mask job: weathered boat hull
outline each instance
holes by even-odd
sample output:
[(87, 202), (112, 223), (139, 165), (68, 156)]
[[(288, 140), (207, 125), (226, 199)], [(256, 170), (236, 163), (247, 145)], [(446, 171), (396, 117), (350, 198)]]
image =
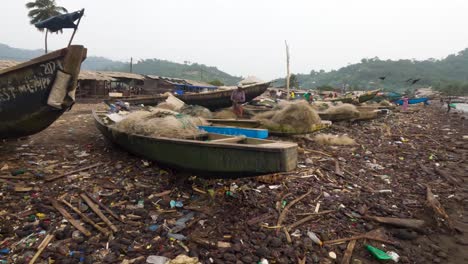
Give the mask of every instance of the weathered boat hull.
[[(297, 165), (297, 144), (288, 142), (278, 142), (269, 140), (265, 140), (246, 138), (246, 142), (240, 144), (208, 142), (192, 140), (165, 138), (162, 137), (156, 138), (130, 134), (117, 130), (105, 124), (100, 116), (97, 112), (93, 112), (96, 126), (107, 139), (129, 152), (147, 159), (156, 161), (161, 164), (191, 172), (223, 178), (224, 177), (243, 177), (261, 174), (288, 171), (295, 169)], [(233, 137), (215, 134), (210, 135), (219, 138), (231, 138)]]
[(81, 62), (86, 58), (86, 49), (82, 46), (78, 46), (74, 45), (67, 48), (55, 51), (32, 60), (0, 71), (0, 139), (18, 138), (34, 134), (43, 130), (50, 125), (67, 110), (74, 104), (74, 95), (77, 83), (77, 77), (80, 70)]
[[(204, 93), (200, 93), (177, 95), (179, 99), (190, 105), (197, 105), (205, 107), (213, 111), (219, 109), (228, 107), (233, 105), (230, 99), (233, 90), (219, 90), (221, 91), (216, 91)], [(265, 83), (255, 84), (244, 87), (246, 103), (250, 101), (256, 97), (262, 94), (266, 91), (270, 84), (270, 81)]]
[(329, 100), (333, 102), (341, 101), (342, 103), (359, 104), (370, 100), (374, 98), (380, 90), (372, 90), (374, 91), (365, 92), (367, 93), (361, 95), (356, 99), (348, 97), (332, 99), (333, 100)]
[(103, 101), (107, 104), (111, 104), (117, 101), (122, 101), (127, 102), (131, 105), (139, 105), (141, 104), (150, 106), (154, 106), (160, 103), (165, 101), (168, 97), (165, 95), (155, 95), (151, 96), (140, 96), (136, 97), (118, 98), (107, 99)]

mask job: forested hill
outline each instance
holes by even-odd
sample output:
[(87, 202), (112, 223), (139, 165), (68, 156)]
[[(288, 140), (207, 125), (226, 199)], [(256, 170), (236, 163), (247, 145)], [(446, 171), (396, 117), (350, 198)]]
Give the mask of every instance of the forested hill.
[[(233, 76), (221, 71), (217, 68), (195, 63), (191, 64), (184, 64), (172, 62), (164, 60), (154, 59), (149, 59), (136, 62), (133, 66), (133, 72), (143, 74), (149, 74), (170, 77), (197, 80), (201, 80), (207, 82), (218, 80), (224, 84), (229, 85), (233, 85), (240, 81), (240, 77)], [(83, 63), (82, 68), (86, 70), (107, 70), (128, 72), (130, 70), (130, 66), (128, 62), (114, 61), (103, 57), (89, 56)], [(44, 54), (44, 50), (31, 50), (14, 48), (0, 43), (0, 60), (6, 60), (25, 61)]]
[[(406, 90), (409, 86), (409, 82), (404, 81), (411, 79), (421, 79), (411, 87), (443, 86), (455, 82), (464, 83), (468, 83), (468, 48), (458, 53), (448, 56), (442, 60), (430, 59), (421, 61), (411, 60), (381, 60), (378, 58), (366, 59), (362, 59), (360, 63), (353, 64), (339, 69), (328, 72), (322, 71), (312, 71), (308, 74), (297, 74), (296, 77), (300, 87), (309, 88), (324, 86), (342, 87), (343, 84), (348, 84), (352, 88), (358, 89), (387, 88), (394, 90)], [(278, 79), (275, 83), (276, 86), (284, 86), (284, 79)], [(378, 77), (387, 77), (382, 81)]]

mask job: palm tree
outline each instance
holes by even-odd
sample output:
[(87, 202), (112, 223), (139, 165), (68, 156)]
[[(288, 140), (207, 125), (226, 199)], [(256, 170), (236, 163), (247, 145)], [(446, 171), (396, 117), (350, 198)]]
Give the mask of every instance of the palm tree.
[[(30, 24), (34, 24), (49, 18), (55, 16), (68, 12), (66, 8), (59, 6), (57, 6), (55, 0), (35, 0), (34, 2), (30, 2), (26, 3), (26, 8), (30, 9), (28, 16), (30, 19)], [(45, 51), (47, 54), (47, 41), (48, 29), (46, 29), (45, 40)], [(37, 29), (42, 32), (44, 29)]]

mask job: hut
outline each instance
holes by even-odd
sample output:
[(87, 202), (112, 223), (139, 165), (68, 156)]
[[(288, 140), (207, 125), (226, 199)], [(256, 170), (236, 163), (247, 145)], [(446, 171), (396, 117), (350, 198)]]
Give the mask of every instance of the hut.
[(158, 94), (168, 92), (182, 94), (186, 92), (197, 92), (210, 91), (219, 88), (207, 83), (198, 81), (183, 79), (167, 77), (158, 76), (154, 75), (146, 75), (145, 78), (142, 94)]
[(114, 79), (110, 85), (110, 92), (120, 93), (124, 96), (138, 95), (142, 93), (142, 88), (144, 84), (145, 77), (140, 74), (123, 72), (103, 71), (99, 71), (96, 73), (110, 77)]
[(111, 89), (111, 83), (116, 80), (116, 79), (98, 72), (88, 71), (81, 70), (78, 79), (78, 86), (76, 96), (78, 98), (100, 98), (107, 97)]

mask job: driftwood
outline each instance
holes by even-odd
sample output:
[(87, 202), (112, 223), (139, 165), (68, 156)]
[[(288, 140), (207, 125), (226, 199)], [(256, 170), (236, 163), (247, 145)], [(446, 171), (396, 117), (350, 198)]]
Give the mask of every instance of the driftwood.
[(450, 229), (453, 229), (453, 225), (448, 215), (445, 210), (437, 199), (434, 195), (429, 187), (430, 186), (426, 186), (427, 195), (426, 200), (427, 198), (427, 205), (432, 208), (432, 210), (446, 221), (447, 225)]
[(356, 242), (356, 240), (351, 240), (348, 244), (347, 248), (344, 254), (343, 258), (341, 262), (341, 264), (349, 264), (351, 260), (354, 249)]
[(286, 215), (289, 209), (290, 208), (295, 204), (300, 201), (306, 197), (311, 193), (312, 193), (312, 189), (306, 193), (294, 200), (286, 206), (282, 212), (281, 212), (277, 222), (277, 225), (275, 226), (281, 226), (282, 222), (283, 222)]
[(34, 264), (38, 257), (42, 254), (43, 250), (47, 247), (50, 242), (54, 237), (54, 235), (48, 234), (43, 240), (38, 247), (38, 250), (31, 260), (30, 259), (29, 264)]
[(76, 213), (83, 218), (84, 221), (90, 224), (103, 234), (107, 236), (110, 235), (110, 231), (106, 229), (101, 227), (98, 225), (92, 220), (78, 209), (66, 201), (64, 200), (59, 200), (73, 210)]
[(102, 163), (99, 162), (99, 163), (78, 169), (64, 173), (59, 175), (48, 177), (45, 178), (45, 180), (46, 182), (53, 181), (60, 178), (71, 175), (72, 174), (83, 171), (87, 170), (100, 166)]
[(91, 200), (86, 194), (82, 193), (81, 192), (80, 196), (88, 205), (106, 224), (110, 227), (113, 232), (117, 232), (118, 230), (118, 229), (102, 212)]
[(424, 225), (425, 225), (425, 221), (423, 220), (416, 219), (396, 218), (388, 217), (368, 216), (363, 216), (364, 219), (372, 220), (380, 223), (387, 224), (395, 226), (410, 228), (412, 229), (421, 230)]
[(398, 245), (398, 243), (393, 241), (388, 240), (381, 236), (380, 229), (376, 229), (366, 233), (354, 236), (347, 238), (343, 238), (334, 240), (324, 241), (324, 245), (328, 245), (344, 243), (350, 241), (361, 239), (365, 239), (377, 241), (385, 243), (392, 245)]
[(438, 174), (443, 177), (452, 184), (455, 185), (456, 185), (460, 184), (460, 180), (457, 178), (451, 175), (450, 175), (445, 171), (436, 167), (435, 169)]
[(58, 211), (78, 230), (86, 236), (91, 236), (91, 232), (85, 228), (86, 227), (80, 225), (80, 223), (71, 216), (65, 208), (61, 206), (57, 200), (50, 198), (49, 197), (49, 201), (53, 204), (51, 205)]
[(124, 221), (110, 209), (93, 196), (87, 192), (85, 192), (88, 197), (94, 202), (100, 206), (106, 211), (113, 217), (117, 220), (123, 223), (124, 223)]
[(315, 218), (316, 216), (326, 214), (333, 212), (335, 211), (333, 210), (328, 210), (324, 211), (316, 213), (312, 213), (308, 216), (305, 217), (292, 224), (287, 227), (287, 230), (292, 230), (292, 229), (297, 227)]

